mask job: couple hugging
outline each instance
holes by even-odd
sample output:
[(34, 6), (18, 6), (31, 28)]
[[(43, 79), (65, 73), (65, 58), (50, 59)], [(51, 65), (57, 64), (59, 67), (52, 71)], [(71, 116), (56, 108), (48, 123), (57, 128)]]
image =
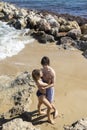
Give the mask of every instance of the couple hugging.
[(42, 69), (41, 70), (37, 69), (34, 69), (32, 72), (32, 76), (38, 88), (36, 95), (37, 95), (38, 99), (38, 108), (39, 114), (43, 114), (45, 113), (41, 111), (41, 105), (43, 104), (47, 106), (47, 110), (48, 122), (51, 122), (49, 123), (54, 124), (54, 120), (52, 119), (51, 118), (51, 111), (53, 108), (54, 112), (53, 116), (55, 119), (58, 115), (58, 112), (53, 103), (54, 99), (54, 87), (55, 79), (56, 77), (55, 72), (51, 66), (50, 68), (50, 59), (46, 56), (44, 56), (41, 60)]

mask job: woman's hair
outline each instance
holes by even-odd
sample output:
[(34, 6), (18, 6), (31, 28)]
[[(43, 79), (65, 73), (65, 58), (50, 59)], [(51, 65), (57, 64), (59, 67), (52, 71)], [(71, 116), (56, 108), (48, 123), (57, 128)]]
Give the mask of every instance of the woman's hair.
[(41, 60), (41, 65), (50, 65), (50, 59), (46, 56), (44, 56)]
[(35, 82), (40, 78), (40, 70), (38, 69), (34, 69), (32, 72), (32, 78), (33, 78)]

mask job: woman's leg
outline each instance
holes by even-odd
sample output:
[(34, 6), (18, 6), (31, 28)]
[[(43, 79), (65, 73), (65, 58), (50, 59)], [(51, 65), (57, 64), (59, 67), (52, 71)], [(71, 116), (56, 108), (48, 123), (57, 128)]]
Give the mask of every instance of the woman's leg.
[(40, 115), (41, 113), (41, 108), (42, 102), (38, 97), (38, 111)]
[(41, 98), (39, 96), (38, 101), (38, 110), (39, 114), (43, 115), (47, 113), (45, 111), (41, 111), (41, 106), (43, 103)]

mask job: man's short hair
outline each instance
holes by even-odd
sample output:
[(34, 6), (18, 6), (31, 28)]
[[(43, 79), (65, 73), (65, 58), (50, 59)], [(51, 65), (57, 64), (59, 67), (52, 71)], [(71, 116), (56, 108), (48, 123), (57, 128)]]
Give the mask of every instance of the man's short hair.
[(50, 65), (50, 60), (47, 56), (43, 56), (45, 57), (42, 57), (41, 61), (41, 65)]

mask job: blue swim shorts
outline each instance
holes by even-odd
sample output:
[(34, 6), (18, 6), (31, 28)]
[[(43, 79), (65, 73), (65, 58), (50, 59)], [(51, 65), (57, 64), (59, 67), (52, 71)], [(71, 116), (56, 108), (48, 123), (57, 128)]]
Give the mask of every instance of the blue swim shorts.
[(51, 88), (47, 88), (46, 91), (46, 96), (50, 103), (52, 103), (54, 100), (54, 87), (49, 87)]

